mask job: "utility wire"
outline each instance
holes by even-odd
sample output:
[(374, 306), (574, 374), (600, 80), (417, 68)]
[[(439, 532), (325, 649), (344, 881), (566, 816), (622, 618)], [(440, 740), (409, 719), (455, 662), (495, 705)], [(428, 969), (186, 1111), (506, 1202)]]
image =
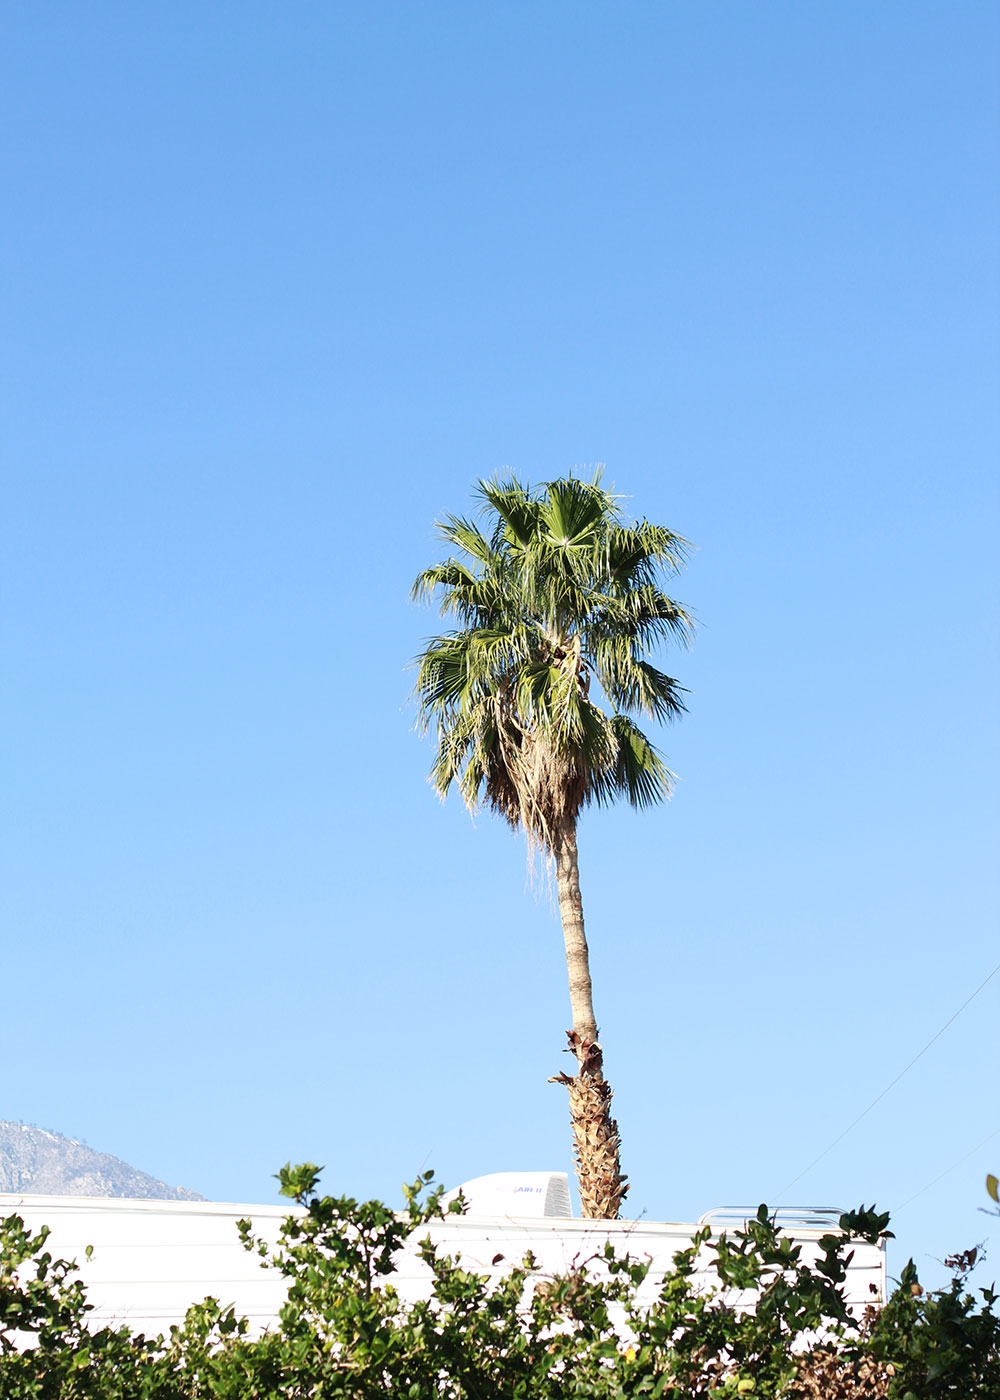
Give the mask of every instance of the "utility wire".
[(975, 1155), (983, 1147), (1000, 1135), (1000, 1127), (985, 1138), (966, 1154), (954, 1162), (930, 1182), (920, 1189), (896, 1210), (903, 1210), (921, 1195), (939, 1182), (952, 1171)]
[(871, 1111), (922, 1057), (950, 1026), (962, 1012), (1000, 970), (999, 962), (979, 985), (936, 1033), (873, 1101), (815, 1158), (794, 1178), (781, 1189), (776, 1199), (780, 1199), (793, 1186), (805, 1176), (843, 1140)]

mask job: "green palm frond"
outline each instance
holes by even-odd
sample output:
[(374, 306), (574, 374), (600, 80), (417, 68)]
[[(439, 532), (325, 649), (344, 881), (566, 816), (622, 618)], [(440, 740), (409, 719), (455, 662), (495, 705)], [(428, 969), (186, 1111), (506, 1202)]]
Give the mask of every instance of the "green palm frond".
[(683, 606), (667, 596), (654, 583), (644, 583), (625, 589), (613, 586), (592, 599), (591, 611), (583, 626), (584, 636), (598, 638), (604, 634), (618, 634), (626, 637), (643, 648), (658, 645), (666, 641), (674, 641), (683, 646), (689, 646), (693, 638), (694, 620)]
[(463, 517), (447, 516), (438, 525), (438, 534), (451, 545), (463, 551), (479, 563), (489, 568), (495, 568), (500, 562), (499, 556), (477, 526)]
[(627, 716), (619, 714), (614, 716), (611, 722), (617, 741), (617, 758), (614, 776), (615, 792), (625, 796), (633, 807), (643, 808), (669, 797), (676, 777), (666, 766), (648, 739)]
[[(647, 652), (664, 641), (689, 642), (694, 624), (689, 612), (660, 589), (661, 577), (682, 568), (689, 546), (679, 534), (646, 522), (626, 523), (617, 496), (601, 486), (598, 474), (589, 482), (572, 477), (531, 489), (514, 478), (478, 483), (486, 530), (460, 516), (447, 516), (437, 530), (457, 555), (420, 573), (413, 587), (414, 599), (438, 602), (442, 614), (456, 619), (456, 631), (430, 639), (415, 664), (420, 728), (436, 728), (438, 743), (430, 780), (442, 796), (456, 783), (471, 809), (484, 802), (547, 846), (560, 822), (573, 819), (588, 802), (604, 803), (620, 798), (642, 807), (669, 796), (673, 776), (630, 716), (641, 713), (661, 722), (684, 712), (683, 688), (653, 664)], [(607, 715), (590, 691), (593, 678), (611, 704)]]
[(612, 508), (607, 494), (574, 478), (547, 483), (541, 503), (540, 524), (544, 546), (557, 552), (568, 550), (592, 553), (595, 546), (606, 533), (607, 519)]
[(609, 576), (615, 580), (654, 581), (658, 568), (676, 574), (685, 566), (691, 547), (688, 541), (665, 527), (655, 526), (644, 520), (635, 526), (618, 526), (608, 531), (606, 544)]
[(463, 588), (474, 588), (478, 581), (473, 571), (459, 561), (449, 559), (441, 564), (433, 566), (421, 572), (417, 577), (411, 590), (411, 601), (422, 603), (430, 602), (435, 593), (440, 593), (444, 607), (454, 592)]
[(637, 659), (632, 639), (627, 636), (604, 635), (598, 639), (592, 653), (595, 670), (603, 690), (617, 710), (637, 711), (661, 722), (677, 718), (687, 709), (681, 696), (686, 693), (679, 683), (643, 659)]
[(539, 514), (539, 504), (531, 491), (512, 478), (506, 482), (492, 481), (479, 483), (477, 494), (482, 498), (484, 514), (492, 510), (496, 517), (491, 546), (497, 550), (514, 545), (523, 550), (529, 548), (537, 533)]

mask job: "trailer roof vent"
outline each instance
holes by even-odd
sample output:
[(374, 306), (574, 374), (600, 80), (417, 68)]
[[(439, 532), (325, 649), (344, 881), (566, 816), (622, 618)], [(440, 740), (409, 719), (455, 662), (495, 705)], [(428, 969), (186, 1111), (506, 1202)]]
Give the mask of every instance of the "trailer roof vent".
[(567, 1174), (563, 1172), (503, 1172), (482, 1176), (471, 1180), (444, 1196), (443, 1205), (455, 1199), (461, 1191), (467, 1203), (467, 1214), (472, 1217), (480, 1215), (537, 1218), (544, 1217), (571, 1218), (572, 1214)]
[[(769, 1215), (781, 1229), (810, 1228), (837, 1229), (843, 1211), (841, 1207), (823, 1206), (784, 1206), (770, 1210)], [(699, 1219), (698, 1224), (719, 1228), (742, 1228), (757, 1215), (757, 1210), (751, 1207), (735, 1206), (717, 1208), (704, 1213)]]

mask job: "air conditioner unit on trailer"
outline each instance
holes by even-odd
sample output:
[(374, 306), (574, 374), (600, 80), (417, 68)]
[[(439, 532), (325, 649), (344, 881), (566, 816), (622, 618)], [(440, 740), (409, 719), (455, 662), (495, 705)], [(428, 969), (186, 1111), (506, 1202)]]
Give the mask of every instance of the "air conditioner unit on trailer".
[(527, 1218), (573, 1218), (567, 1174), (562, 1172), (505, 1172), (486, 1175), (472, 1179), (443, 1197), (445, 1206), (462, 1195), (466, 1204), (466, 1214), (473, 1216), (497, 1216)]

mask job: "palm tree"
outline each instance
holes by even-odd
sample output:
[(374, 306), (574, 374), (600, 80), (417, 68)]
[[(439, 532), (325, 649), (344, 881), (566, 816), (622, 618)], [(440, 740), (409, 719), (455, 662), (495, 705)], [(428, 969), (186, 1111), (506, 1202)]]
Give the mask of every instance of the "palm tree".
[(669, 796), (673, 777), (629, 712), (667, 721), (684, 711), (680, 685), (645, 659), (649, 648), (663, 640), (690, 641), (693, 623), (688, 613), (659, 588), (660, 576), (682, 568), (688, 542), (662, 526), (626, 523), (616, 497), (602, 487), (599, 474), (589, 483), (570, 477), (532, 489), (515, 480), (478, 483), (486, 530), (469, 519), (449, 515), (437, 526), (441, 538), (459, 554), (420, 573), (412, 592), (418, 602), (438, 598), (442, 615), (456, 618), (457, 629), (431, 639), (416, 662), (420, 729), (436, 728), (437, 749), (430, 779), (442, 798), (454, 781), (471, 811), (486, 804), (541, 849), (554, 868), (565, 944), (573, 1025), (568, 1035), (578, 1073), (552, 1077), (568, 1088), (582, 1210), (586, 1217), (615, 1219), (628, 1186), (620, 1167), (620, 1145), (595, 1017), (578, 871), (577, 822), (583, 807), (623, 798), (639, 809)]

